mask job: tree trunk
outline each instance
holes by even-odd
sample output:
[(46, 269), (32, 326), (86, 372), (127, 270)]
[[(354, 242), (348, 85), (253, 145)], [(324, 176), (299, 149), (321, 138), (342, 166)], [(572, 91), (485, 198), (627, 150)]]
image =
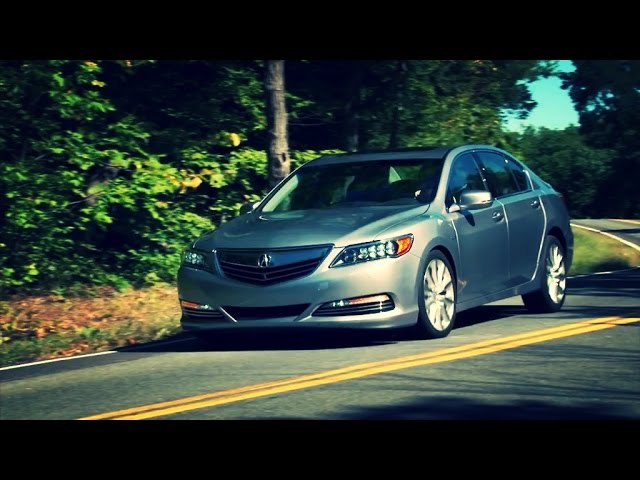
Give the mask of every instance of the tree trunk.
[(284, 69), (284, 60), (267, 60), (266, 65), (265, 86), (267, 97), (266, 101), (267, 117), (268, 141), (267, 153), (268, 157), (268, 181), (271, 189), (290, 173), (290, 164), (287, 131), (287, 114), (285, 100)]
[(345, 104), (345, 114), (343, 128), (344, 128), (345, 148), (349, 152), (354, 152), (358, 150), (359, 146), (359, 123), (358, 114), (360, 103), (360, 94), (363, 72), (363, 68), (359, 64), (355, 64), (348, 70), (347, 89), (347, 100)]
[(400, 116), (403, 109), (403, 96), (404, 86), (407, 68), (407, 65), (405, 61), (399, 61), (397, 65), (396, 80), (394, 83), (395, 93), (394, 105), (392, 115), (388, 145), (388, 149), (394, 149), (398, 148), (399, 144)]
[(397, 149), (398, 145), (399, 119), (401, 107), (397, 104), (393, 109), (392, 114), (391, 128), (388, 145), (388, 149)]

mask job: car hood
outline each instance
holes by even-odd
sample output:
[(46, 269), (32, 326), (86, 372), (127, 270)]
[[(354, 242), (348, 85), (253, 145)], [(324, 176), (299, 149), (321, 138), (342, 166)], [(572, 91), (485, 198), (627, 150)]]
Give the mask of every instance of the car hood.
[(348, 208), (261, 213), (255, 212), (243, 215), (232, 220), (197, 240), (193, 247), (204, 250), (212, 250), (216, 248), (276, 248), (326, 244), (333, 244), (337, 247), (368, 241), (376, 240), (378, 235), (394, 225), (424, 213), (428, 209), (428, 205), (420, 205), (412, 208), (393, 206)]

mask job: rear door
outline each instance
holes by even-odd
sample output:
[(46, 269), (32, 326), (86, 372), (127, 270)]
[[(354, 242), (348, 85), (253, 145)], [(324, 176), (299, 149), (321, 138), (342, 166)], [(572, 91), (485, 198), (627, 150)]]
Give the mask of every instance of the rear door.
[(492, 195), (504, 206), (509, 236), (509, 286), (516, 286), (531, 280), (535, 272), (545, 232), (545, 216), (538, 193), (532, 189), (529, 179), (524, 170), (517, 162), (496, 152), (481, 151), (476, 152), (482, 171)]

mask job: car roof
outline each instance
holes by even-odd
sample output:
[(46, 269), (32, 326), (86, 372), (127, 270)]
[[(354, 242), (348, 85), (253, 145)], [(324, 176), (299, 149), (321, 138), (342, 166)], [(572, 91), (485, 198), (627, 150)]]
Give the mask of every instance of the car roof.
[(309, 164), (318, 165), (379, 160), (395, 160), (420, 159), (443, 159), (456, 146), (440, 146), (438, 147), (428, 147), (408, 148), (389, 150), (367, 151), (351, 153), (325, 155), (311, 161)]

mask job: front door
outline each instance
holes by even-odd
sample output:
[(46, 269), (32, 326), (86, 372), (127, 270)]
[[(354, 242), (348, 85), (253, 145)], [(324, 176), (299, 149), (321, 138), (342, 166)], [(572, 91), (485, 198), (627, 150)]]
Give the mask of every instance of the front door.
[[(457, 234), (460, 260), (457, 271), (458, 281), (458, 298), (461, 303), (505, 289), (509, 280), (508, 234), (504, 208), (500, 202), (494, 201), (491, 206), (476, 210), (466, 210), (449, 214)], [(466, 153), (456, 158), (452, 166), (448, 184), (447, 207), (457, 203), (460, 193), (466, 190), (486, 190), (485, 183), (472, 154)]]

